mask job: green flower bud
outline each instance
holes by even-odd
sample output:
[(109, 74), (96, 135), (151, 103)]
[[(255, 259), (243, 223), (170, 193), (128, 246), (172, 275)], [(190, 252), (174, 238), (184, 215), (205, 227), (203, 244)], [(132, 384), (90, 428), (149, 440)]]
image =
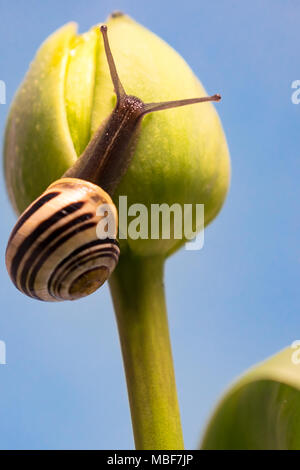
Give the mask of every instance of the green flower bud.
[[(83, 151), (96, 130), (112, 111), (116, 101), (102, 41), (98, 27), (94, 27), (87, 33), (77, 36), (75, 23), (70, 23), (58, 30), (43, 43), (32, 63), (12, 103), (5, 135), (5, 174), (8, 191), (13, 205), (17, 212), (21, 212), (54, 181), (61, 177)], [(136, 203), (144, 204), (150, 212), (150, 204), (205, 204), (205, 226), (213, 219), (221, 208), (229, 185), (230, 171), (229, 155), (225, 137), (217, 114), (212, 103), (204, 103), (148, 114), (143, 120), (130, 167), (120, 183), (113, 198), (118, 208), (118, 195), (126, 195), (128, 207)], [(155, 35), (125, 15), (112, 15), (107, 21), (110, 43), (119, 75), (127, 93), (137, 96), (145, 102), (154, 102), (206, 96), (206, 92), (184, 60), (169, 46)], [(122, 241), (121, 248), (125, 249), (127, 243), (133, 252), (144, 255), (157, 254), (167, 255), (177, 249), (185, 240), (174, 239), (174, 225), (169, 239), (142, 239)]]

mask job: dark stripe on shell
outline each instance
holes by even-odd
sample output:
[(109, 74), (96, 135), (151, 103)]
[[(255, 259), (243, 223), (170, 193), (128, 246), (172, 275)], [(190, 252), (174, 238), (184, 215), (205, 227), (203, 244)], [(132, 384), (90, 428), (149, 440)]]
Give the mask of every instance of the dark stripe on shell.
[(77, 234), (84, 231), (96, 226), (98, 222), (89, 222), (75, 229), (74, 231), (70, 232), (63, 237), (62, 237), (53, 245), (46, 251), (36, 264), (34, 268), (31, 273), (28, 284), (29, 296), (39, 299), (41, 298), (35, 293), (34, 289), (34, 285), (35, 279), (39, 271), (49, 256), (58, 248), (64, 243)]
[(25, 238), (19, 247), (12, 261), (11, 268), (11, 277), (16, 286), (18, 287), (16, 281), (18, 268), (23, 258), (27, 251), (30, 247), (38, 238), (42, 234), (47, 230), (53, 225), (63, 218), (75, 212), (81, 208), (85, 203), (81, 201), (74, 203), (68, 205), (56, 212), (50, 217), (40, 223), (32, 233)]
[(52, 199), (60, 194), (61, 193), (57, 191), (55, 192), (50, 192), (41, 197), (30, 207), (25, 211), (23, 213), (18, 220), (13, 229), (10, 236), (7, 247), (9, 245), (11, 241), (14, 237), (17, 232), (28, 219), (40, 208), (46, 203)]
[(58, 238), (58, 237), (69, 229), (75, 226), (92, 218), (94, 213), (86, 213), (75, 218), (70, 221), (52, 232), (43, 240), (39, 243), (37, 243), (31, 254), (28, 258), (24, 264), (20, 277), (19, 284), (25, 294), (29, 295), (26, 285), (26, 280), (28, 276), (29, 271), (32, 267), (34, 270), (34, 263), (37, 262), (43, 251), (47, 248), (49, 248), (49, 245)]
[[(103, 249), (99, 249), (101, 250), (96, 250), (88, 253), (80, 258), (74, 261), (67, 266), (65, 268), (55, 281), (53, 287), (51, 288), (48, 283), (48, 290), (54, 292), (57, 290), (57, 285), (63, 283), (66, 277), (72, 272), (79, 267), (91, 261), (106, 257), (112, 258), (115, 262), (115, 265), (118, 261), (118, 256), (110, 251), (103, 251)], [(60, 286), (57, 291), (60, 292)]]
[(115, 260), (117, 263), (119, 256), (119, 250), (117, 251), (113, 245), (109, 245), (106, 247), (102, 247), (99, 249), (91, 250), (79, 257), (74, 260), (74, 259), (66, 266), (62, 272), (56, 279), (54, 282), (54, 288), (61, 275), (75, 264), (76, 265), (81, 264), (81, 261), (88, 257), (102, 252), (108, 253), (112, 254), (111, 255)]
[(117, 241), (118, 240), (106, 238), (108, 239), (97, 239), (87, 243), (77, 248), (59, 263), (53, 271), (49, 279), (48, 284), (48, 290), (50, 293), (51, 285), (56, 274), (63, 265), (69, 261), (74, 257), (75, 257), (81, 252), (86, 250), (87, 249), (97, 246), (110, 243), (110, 244), (114, 245), (116, 254), (119, 255), (119, 245)]

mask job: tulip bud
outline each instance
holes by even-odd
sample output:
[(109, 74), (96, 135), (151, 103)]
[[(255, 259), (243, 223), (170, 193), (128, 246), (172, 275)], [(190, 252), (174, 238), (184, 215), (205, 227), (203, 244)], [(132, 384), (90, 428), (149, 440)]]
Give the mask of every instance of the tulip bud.
[[(42, 45), (32, 63), (12, 103), (5, 135), (5, 174), (8, 191), (13, 205), (17, 212), (21, 212), (55, 180), (61, 177), (83, 151), (96, 130), (112, 111), (116, 100), (105, 55), (104, 46), (97, 27), (82, 35), (77, 35), (75, 23), (69, 23), (50, 36)], [(230, 167), (227, 143), (217, 114), (212, 103), (203, 103), (149, 114), (143, 120), (135, 146), (133, 159), (114, 196), (114, 201), (118, 207), (119, 195), (127, 195), (127, 206), (137, 203), (143, 204), (151, 214), (151, 204), (202, 204), (205, 208), (205, 226), (213, 219), (221, 208), (229, 185)], [(137, 96), (145, 102), (154, 102), (206, 96), (206, 92), (184, 60), (169, 46), (155, 35), (125, 15), (118, 14), (110, 17), (107, 22), (111, 48), (120, 78), (127, 93)], [(170, 239), (151, 239), (149, 229), (149, 239), (128, 239), (120, 242), (125, 250), (127, 243), (133, 252), (144, 255), (157, 254), (167, 255), (177, 249), (185, 240), (174, 239), (174, 220)]]

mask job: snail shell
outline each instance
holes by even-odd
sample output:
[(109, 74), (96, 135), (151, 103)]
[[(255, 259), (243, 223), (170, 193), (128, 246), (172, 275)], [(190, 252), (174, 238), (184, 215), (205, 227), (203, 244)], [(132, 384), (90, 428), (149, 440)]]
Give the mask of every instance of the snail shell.
[[(20, 291), (33, 298), (46, 301), (52, 301), (73, 300), (90, 294), (100, 287), (108, 278), (117, 264), (120, 252), (117, 241), (117, 211), (109, 195), (97, 185), (77, 178), (62, 178), (50, 185), (45, 192), (28, 207), (20, 217), (13, 230), (7, 245), (6, 256), (6, 263), (8, 272), (13, 282)], [(110, 208), (113, 212), (115, 232), (111, 238), (98, 239), (95, 228), (102, 217), (96, 214), (97, 208), (102, 204), (110, 204)]]

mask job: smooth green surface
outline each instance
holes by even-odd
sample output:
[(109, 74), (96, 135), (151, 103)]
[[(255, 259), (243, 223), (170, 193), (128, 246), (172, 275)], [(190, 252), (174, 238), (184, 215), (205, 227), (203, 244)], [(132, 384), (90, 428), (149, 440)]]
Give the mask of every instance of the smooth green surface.
[(136, 449), (183, 449), (183, 441), (175, 381), (164, 293), (163, 276), (163, 259), (153, 257), (135, 258), (127, 254), (121, 257), (118, 265), (110, 280), (110, 286), (115, 308), (121, 344), (126, 375)]
[[(92, 135), (112, 110), (115, 103), (115, 96), (98, 27), (94, 27), (87, 33), (77, 36), (75, 24), (71, 23), (63, 27), (47, 39), (38, 52), (13, 102), (7, 126), (5, 140), (5, 175), (10, 198), (17, 212), (21, 212), (54, 180), (60, 177), (83, 150)], [(150, 114), (144, 118), (130, 168), (120, 184), (114, 199), (118, 204), (118, 195), (128, 195), (128, 206), (134, 203), (144, 203), (148, 208), (155, 203), (205, 204), (205, 224), (209, 223), (219, 211), (225, 198), (229, 183), (230, 167), (227, 145), (220, 121), (212, 103), (202, 103)], [(107, 20), (109, 39), (119, 74), (127, 93), (136, 95), (147, 102), (181, 99), (208, 95), (185, 61), (172, 48), (154, 34), (125, 15)], [(168, 240), (134, 240), (122, 241), (121, 249), (128, 243), (133, 252), (144, 255), (168, 254), (181, 246), (184, 240), (175, 240), (172, 235)], [(219, 90), (209, 90), (209, 94), (215, 94)]]
[(264, 450), (275, 449), (300, 449), (300, 364), (292, 363), (292, 356), (297, 351), (291, 348), (287, 348), (264, 362), (251, 369), (229, 389), (220, 403), (210, 421), (205, 432), (201, 448), (206, 449), (260, 449)]
[(76, 159), (76, 154), (69, 130), (65, 106), (65, 72), (68, 61), (70, 43), (75, 34), (76, 26), (73, 22), (63, 27), (47, 39), (38, 52), (27, 74), (14, 99), (10, 112), (6, 130), (4, 151), (5, 163), (5, 177), (10, 198), (16, 211), (21, 212), (53, 181), (59, 178)]
[(97, 58), (99, 43), (99, 34), (96, 30), (92, 30), (84, 34), (73, 38), (69, 45), (69, 52), (65, 86), (65, 109), (68, 121), (69, 129), (77, 156), (83, 152), (91, 137), (91, 129), (92, 109), (93, 103)]

